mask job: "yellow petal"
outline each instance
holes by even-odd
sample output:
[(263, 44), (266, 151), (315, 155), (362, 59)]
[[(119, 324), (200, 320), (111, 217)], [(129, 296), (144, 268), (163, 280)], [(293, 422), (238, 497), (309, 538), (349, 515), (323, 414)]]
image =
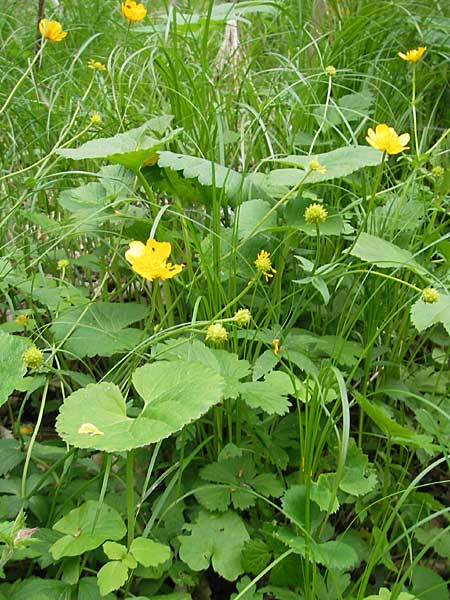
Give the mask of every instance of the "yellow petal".
[(137, 259), (141, 258), (145, 255), (146, 247), (142, 242), (138, 241), (133, 241), (129, 243), (129, 250), (126, 250), (125, 257), (128, 262), (133, 263)]
[(401, 134), (398, 139), (399, 143), (403, 146), (406, 146), (410, 140), (410, 134), (408, 133), (403, 133), (405, 134)]

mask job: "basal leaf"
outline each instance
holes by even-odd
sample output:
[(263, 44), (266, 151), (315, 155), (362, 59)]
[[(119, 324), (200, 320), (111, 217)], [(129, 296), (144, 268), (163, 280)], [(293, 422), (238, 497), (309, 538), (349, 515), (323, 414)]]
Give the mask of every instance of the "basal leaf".
[[(59, 435), (68, 443), (80, 448), (93, 448), (111, 452), (131, 449), (159, 441), (171, 435), (189, 423), (194, 421), (222, 399), (224, 382), (222, 378), (211, 370), (196, 362), (160, 362), (142, 366), (133, 373), (133, 384), (144, 401), (144, 407), (137, 418), (128, 417), (125, 401), (118, 387), (110, 383), (93, 384), (75, 392), (67, 398), (61, 407), (56, 426)], [(79, 431), (84, 424), (86, 433)]]
[(217, 573), (226, 579), (233, 581), (243, 572), (241, 557), (244, 543), (250, 538), (242, 520), (237, 514), (230, 511), (222, 514), (209, 513), (201, 511), (195, 523), (185, 526), (192, 534), (179, 536), (180, 546), (180, 557), (193, 571), (200, 571), (208, 568), (210, 562)]

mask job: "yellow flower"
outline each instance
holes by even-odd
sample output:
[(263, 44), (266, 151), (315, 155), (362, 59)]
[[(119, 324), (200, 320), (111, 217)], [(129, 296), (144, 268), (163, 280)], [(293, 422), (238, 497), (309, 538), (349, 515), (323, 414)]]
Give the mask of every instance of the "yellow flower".
[(95, 126), (96, 127), (101, 128), (102, 124), (103, 123), (102, 118), (98, 111), (93, 111), (93, 112), (91, 115), (90, 121), (91, 125)]
[(393, 128), (385, 124), (381, 124), (376, 126), (375, 132), (372, 128), (368, 128), (368, 133), (365, 140), (373, 147), (390, 155), (394, 155), (410, 148), (406, 145), (410, 139), (410, 135), (406, 133), (398, 135)]
[(328, 215), (327, 211), (321, 204), (317, 203), (312, 203), (305, 209), (304, 216), (306, 223), (310, 224), (319, 225), (325, 221)]
[(220, 323), (214, 323), (209, 325), (207, 329), (205, 341), (210, 341), (217, 344), (222, 344), (228, 340), (228, 333), (224, 326)]
[(268, 282), (270, 277), (271, 279), (276, 272), (272, 265), (270, 258), (270, 253), (262, 249), (258, 254), (256, 260), (254, 261), (257, 271), (265, 277), (266, 282)]
[(315, 171), (321, 174), (325, 174), (327, 170), (325, 166), (321, 164), (317, 158), (313, 158), (309, 163), (309, 167), (311, 171)]
[(102, 71), (106, 71), (106, 65), (100, 62), (95, 60), (96, 59), (91, 58), (87, 64), (88, 68), (95, 70)]
[(177, 264), (173, 265), (166, 262), (171, 252), (171, 244), (168, 242), (158, 242), (153, 239), (149, 239), (145, 245), (139, 241), (133, 241), (129, 243), (129, 250), (126, 251), (125, 256), (126, 260), (131, 264), (133, 271), (150, 281), (159, 278), (163, 280), (169, 279), (181, 272), (184, 266), (183, 264)]
[(398, 56), (404, 60), (410, 62), (416, 62), (421, 59), (426, 50), (426, 47), (417, 47), (419, 48), (409, 50), (405, 53), (402, 52), (398, 52)]
[(143, 4), (138, 3), (133, 0), (125, 0), (121, 5), (121, 10), (124, 17), (130, 21), (135, 22), (142, 20), (146, 16), (147, 12)]
[(45, 18), (40, 20), (38, 27), (40, 32), (42, 36), (50, 41), (55, 42), (59, 42), (67, 36), (67, 32), (62, 30), (61, 24), (57, 21), (50, 21)]
[(92, 437), (99, 435), (104, 435), (104, 433), (97, 428), (94, 424), (90, 423), (84, 423), (78, 428), (78, 433), (83, 434), (87, 434)]
[(276, 357), (279, 353), (279, 340), (278, 338), (274, 338), (272, 341), (273, 350)]

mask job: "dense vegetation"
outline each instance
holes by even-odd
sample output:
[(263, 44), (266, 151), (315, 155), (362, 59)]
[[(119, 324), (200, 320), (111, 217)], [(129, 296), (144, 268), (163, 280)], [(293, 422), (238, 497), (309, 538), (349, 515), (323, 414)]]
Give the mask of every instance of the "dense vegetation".
[(93, 600), (117, 598), (147, 600), (447, 600), (450, 551), (449, 499), (450, 343), (449, 111), (448, 76), (450, 17), (447, 3), (439, 0), (308, 0), (144, 3), (142, 7), (129, 0), (4, 1), (0, 9), (0, 190), (1, 198), (0, 311), (0, 543), (0, 600)]

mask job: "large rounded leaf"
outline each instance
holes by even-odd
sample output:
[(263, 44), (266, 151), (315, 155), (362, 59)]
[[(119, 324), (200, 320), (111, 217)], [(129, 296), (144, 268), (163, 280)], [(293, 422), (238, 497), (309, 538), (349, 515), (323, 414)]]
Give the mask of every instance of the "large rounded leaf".
[(137, 369), (133, 375), (133, 382), (137, 391), (144, 401), (144, 408), (136, 418), (128, 417), (125, 400), (117, 386), (111, 383), (92, 384), (70, 395), (61, 407), (56, 426), (58, 432), (65, 442), (80, 448), (91, 448), (110, 452), (127, 450), (159, 441), (167, 437), (201, 416), (213, 405), (219, 402), (223, 397), (224, 379), (211, 369), (196, 362), (172, 361), (149, 364)]

